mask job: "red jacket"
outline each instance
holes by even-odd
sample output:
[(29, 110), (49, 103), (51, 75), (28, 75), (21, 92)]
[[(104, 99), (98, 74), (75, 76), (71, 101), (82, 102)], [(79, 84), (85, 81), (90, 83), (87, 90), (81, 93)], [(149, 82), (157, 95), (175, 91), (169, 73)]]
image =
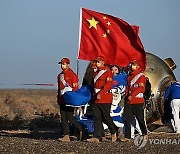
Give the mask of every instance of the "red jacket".
[[(71, 90), (74, 91), (78, 90), (78, 82), (79, 80), (77, 75), (76, 75), (70, 68), (66, 70), (61, 72), (62, 73), (58, 74), (57, 78), (58, 86), (58, 92), (57, 99), (57, 103), (60, 104), (64, 103), (63, 96), (62, 92), (65, 87), (69, 86), (73, 89)], [(65, 81), (64, 84), (61, 80), (61, 75), (64, 75), (64, 79)]]
[[(128, 86), (126, 90), (126, 98), (128, 99), (126, 99), (128, 103), (133, 104), (142, 104), (144, 103), (144, 99), (143, 94), (145, 91), (145, 85), (146, 79), (144, 75), (141, 73), (140, 75), (140, 70), (138, 70), (134, 72), (133, 71), (132, 75), (129, 76), (127, 80), (128, 80)], [(132, 99), (129, 100), (128, 97), (131, 96), (132, 96)]]
[[(112, 93), (110, 91), (112, 88), (112, 77), (113, 77), (112, 73), (108, 67), (105, 67), (101, 68), (101, 70), (98, 70), (98, 71), (94, 73), (94, 102), (97, 103), (110, 103), (111, 105), (112, 101)], [(101, 71), (105, 71), (96, 81), (95, 80), (98, 75), (98, 73)], [(99, 94), (101, 98), (99, 99), (97, 99), (97, 94)]]

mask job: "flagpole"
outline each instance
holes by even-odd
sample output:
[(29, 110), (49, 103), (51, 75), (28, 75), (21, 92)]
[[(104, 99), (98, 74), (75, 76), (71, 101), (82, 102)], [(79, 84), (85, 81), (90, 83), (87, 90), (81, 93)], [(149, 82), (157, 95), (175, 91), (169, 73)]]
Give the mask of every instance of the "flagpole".
[(78, 54), (79, 56), (80, 43), (81, 37), (82, 23), (82, 8), (80, 8), (80, 16), (79, 29), (79, 40), (78, 44), (79, 42), (78, 47)]
[(77, 76), (79, 76), (79, 60), (77, 58)]
[(78, 49), (77, 62), (77, 76), (79, 76), (79, 59), (78, 58), (80, 46), (81, 33), (82, 19), (82, 8), (80, 8), (80, 17), (79, 30), (79, 40)]

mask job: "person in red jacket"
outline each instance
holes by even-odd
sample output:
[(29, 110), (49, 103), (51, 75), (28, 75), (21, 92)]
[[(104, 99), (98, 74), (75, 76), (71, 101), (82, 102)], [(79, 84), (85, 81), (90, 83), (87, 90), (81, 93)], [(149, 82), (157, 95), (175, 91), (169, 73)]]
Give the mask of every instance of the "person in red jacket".
[(145, 85), (146, 79), (142, 72), (139, 63), (138, 65), (138, 61), (134, 61), (130, 63), (131, 69), (132, 71), (127, 80), (128, 84), (126, 91), (126, 99), (124, 107), (125, 128), (125, 135), (122, 139), (121, 137), (121, 141), (127, 141), (131, 139), (131, 124), (133, 123), (134, 115), (138, 121), (142, 134), (147, 141), (147, 131), (145, 123), (144, 114), (144, 99), (143, 94), (145, 91)]
[(111, 133), (112, 142), (115, 142), (117, 139), (116, 132), (116, 128), (110, 116), (110, 110), (112, 102), (112, 94), (110, 91), (112, 88), (112, 73), (110, 70), (110, 68), (105, 66), (105, 61), (104, 57), (100, 56), (101, 57), (97, 57), (96, 61), (97, 71), (94, 71), (93, 83), (94, 89), (92, 107), (94, 119), (94, 134), (93, 138), (89, 139), (86, 140), (89, 142), (91, 142), (98, 143), (101, 138), (104, 137), (103, 125), (102, 121), (106, 123)]
[(79, 80), (77, 75), (70, 69), (70, 60), (67, 58), (63, 58), (58, 64), (62, 65), (61, 66), (62, 72), (57, 76), (58, 88), (57, 103), (58, 103), (60, 107), (61, 119), (62, 119), (63, 133), (64, 137), (63, 138), (59, 138), (60, 141), (70, 141), (69, 135), (70, 133), (69, 125), (68, 121), (75, 125), (74, 126), (78, 128), (80, 132), (80, 141), (82, 138), (83, 129), (82, 127), (75, 118), (74, 115), (74, 108), (70, 106), (66, 106), (66, 105), (63, 98), (64, 93), (68, 91), (74, 91), (78, 90), (78, 80)]

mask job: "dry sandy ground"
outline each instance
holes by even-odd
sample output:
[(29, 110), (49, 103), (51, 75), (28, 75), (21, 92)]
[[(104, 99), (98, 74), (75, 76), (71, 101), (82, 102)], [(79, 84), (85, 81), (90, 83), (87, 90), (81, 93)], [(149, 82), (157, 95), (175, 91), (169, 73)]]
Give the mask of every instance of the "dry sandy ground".
[(7, 153), (16, 154), (16, 153), (21, 154), (27, 154), (31, 153), (38, 154), (48, 154), (52, 153), (53, 154), (60, 153), (73, 154), (77, 153), (96, 154), (101, 154), (132, 153), (157, 153), (157, 154), (161, 153), (165, 154), (166, 153), (180, 153), (180, 134), (178, 135), (174, 133), (159, 132), (155, 132), (149, 133), (149, 139), (146, 145), (138, 150), (138, 147), (134, 145), (134, 140), (124, 143), (117, 141), (116, 143), (112, 143), (109, 137), (109, 141), (105, 142), (95, 143), (89, 143), (85, 141), (81, 142), (76, 140), (77, 139), (75, 136), (71, 136), (72, 141), (68, 143), (60, 142), (56, 139), (61, 136), (58, 130), (39, 130), (32, 132), (27, 130), (11, 131), (6, 131), (0, 130), (0, 153), (3, 154)]
[[(169, 131), (163, 128), (153, 131), (153, 133), (149, 133), (149, 139), (146, 145), (139, 149), (135, 145), (133, 140), (127, 143), (123, 143), (119, 141), (115, 143), (111, 143), (109, 137), (109, 141), (96, 144), (92, 143), (84, 142), (77, 141), (77, 137), (73, 135), (71, 137), (71, 142), (67, 143), (63, 143), (56, 140), (62, 135), (58, 129), (60, 125), (59, 120), (59, 110), (58, 106), (56, 102), (56, 90), (37, 90), (20, 89), (16, 90), (0, 90), (0, 154), (49, 154), (64, 153), (73, 154), (78, 153), (95, 154), (128, 153), (170, 153), (180, 153), (180, 133), (179, 135), (171, 133), (159, 133), (162, 132), (167, 132)], [(163, 143), (165, 139), (168, 143)], [(17, 131), (12, 131), (11, 129), (15, 129)], [(47, 129), (47, 126), (51, 128), (52, 129)]]

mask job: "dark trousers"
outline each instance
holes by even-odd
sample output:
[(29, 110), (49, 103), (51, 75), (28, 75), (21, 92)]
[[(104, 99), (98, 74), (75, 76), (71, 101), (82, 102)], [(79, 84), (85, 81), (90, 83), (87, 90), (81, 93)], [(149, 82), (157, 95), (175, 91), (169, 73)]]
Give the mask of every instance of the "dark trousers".
[(79, 122), (75, 119), (74, 114), (74, 109), (73, 107), (65, 106), (65, 104), (61, 105), (60, 106), (61, 119), (62, 121), (63, 133), (64, 135), (68, 135), (70, 134), (69, 123), (70, 122), (76, 127), (77, 127), (79, 131), (82, 131), (82, 127)]
[(135, 116), (139, 124), (142, 134), (142, 135), (146, 135), (147, 133), (147, 131), (144, 118), (144, 107), (143, 109), (144, 104), (133, 104), (125, 103), (124, 110), (125, 127), (125, 137), (127, 138), (131, 138), (131, 124), (133, 124), (133, 122), (134, 116)]
[(104, 136), (104, 130), (102, 121), (103, 122), (108, 125), (108, 127), (111, 133), (112, 134), (116, 133), (116, 129), (112, 119), (110, 116), (110, 110), (111, 104), (99, 104), (93, 103), (92, 106), (93, 113), (94, 119), (94, 137), (98, 138), (102, 138), (100, 137)]

